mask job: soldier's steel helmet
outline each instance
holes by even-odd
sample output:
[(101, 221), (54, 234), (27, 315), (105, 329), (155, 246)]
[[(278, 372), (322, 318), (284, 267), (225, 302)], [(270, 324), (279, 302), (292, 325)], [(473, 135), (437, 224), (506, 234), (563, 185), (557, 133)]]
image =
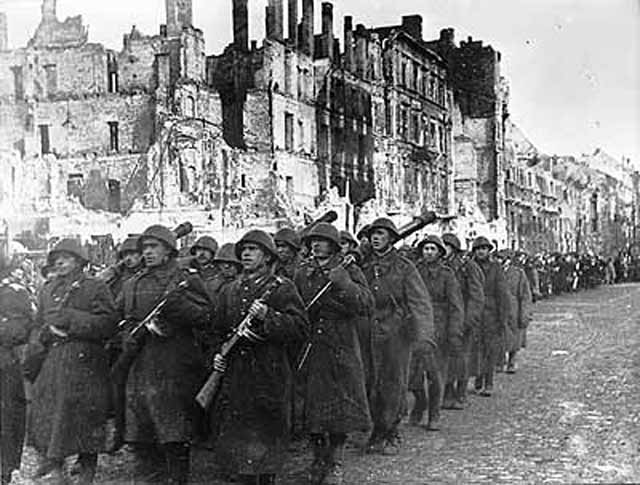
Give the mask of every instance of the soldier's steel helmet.
[(142, 248), (145, 240), (152, 238), (152, 239), (156, 239), (162, 242), (171, 249), (174, 254), (178, 254), (177, 245), (177, 238), (174, 232), (162, 225), (152, 225), (145, 230), (138, 240), (138, 246), (140, 251), (142, 252)]
[(224, 243), (216, 253), (212, 263), (223, 263), (223, 262), (235, 264), (241, 267), (242, 263), (241, 262), (236, 255), (236, 244), (232, 243)]
[(202, 248), (211, 251), (214, 256), (218, 250), (219, 246), (217, 242), (214, 238), (206, 235), (199, 238), (193, 245), (190, 250), (190, 254), (193, 255), (195, 254), (197, 248)]
[(274, 236), (274, 240), (276, 243), (280, 242), (288, 245), (294, 249), (295, 251), (299, 251), (301, 248), (301, 241), (300, 237), (296, 231), (292, 229), (287, 227), (288, 228), (283, 228), (276, 232)]
[(455, 249), (456, 251), (460, 251), (462, 250), (461, 245), (461, 243), (459, 239), (455, 234), (451, 233), (447, 233), (443, 234), (442, 239), (443, 244), (445, 244), (449, 245)]
[(446, 254), (446, 250), (444, 245), (441, 239), (436, 235), (426, 235), (418, 245), (418, 250), (421, 256), (424, 246), (427, 244), (433, 244), (437, 246), (442, 256)]
[(49, 253), (47, 259), (47, 264), (52, 265), (57, 254), (62, 253), (67, 253), (72, 255), (81, 261), (81, 264), (84, 265), (88, 263), (89, 259), (87, 252), (77, 240), (69, 238), (66, 238), (59, 241)]
[(353, 245), (358, 246), (358, 242), (355, 238), (349, 231), (343, 230), (339, 232), (339, 236), (341, 241), (346, 241)]
[(472, 250), (476, 250), (483, 247), (487, 247), (491, 250), (493, 250), (494, 246), (493, 245), (486, 237), (482, 236), (479, 236), (473, 241)]
[(396, 226), (391, 219), (382, 217), (384, 218), (379, 218), (372, 222), (368, 227), (367, 231), (367, 235), (370, 239), (372, 231), (376, 229), (386, 229), (390, 234), (392, 238), (396, 241), (400, 239), (400, 235)]
[(138, 243), (139, 236), (130, 236), (125, 239), (120, 246), (118, 253), (118, 258), (122, 258), (125, 252), (139, 252), (139, 248)]
[(279, 258), (273, 238), (265, 232), (261, 230), (251, 230), (244, 235), (235, 245), (235, 253), (237, 258), (240, 259), (241, 257), (242, 246), (247, 243), (252, 243), (257, 244), (264, 248), (277, 261)]
[(309, 245), (312, 239), (314, 238), (327, 240), (331, 242), (338, 248), (340, 248), (340, 239), (338, 231), (336, 227), (329, 223), (322, 222), (315, 225), (308, 233), (305, 237), (305, 244)]

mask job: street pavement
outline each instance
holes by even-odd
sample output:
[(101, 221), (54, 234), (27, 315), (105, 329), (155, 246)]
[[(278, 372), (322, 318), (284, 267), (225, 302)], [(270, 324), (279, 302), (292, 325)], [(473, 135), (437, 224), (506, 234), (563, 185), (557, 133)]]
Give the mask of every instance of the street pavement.
[[(518, 372), (514, 375), (498, 374), (493, 397), (470, 396), (470, 405), (463, 411), (443, 411), (441, 432), (428, 432), (421, 428), (402, 425), (403, 445), (397, 456), (364, 455), (356, 445), (349, 448), (345, 461), (345, 485), (382, 484), (412, 485), (440, 483), (476, 484), (557, 483), (640, 483), (640, 284), (622, 284), (553, 298), (537, 303), (529, 330), (527, 349), (520, 354)], [(101, 456), (98, 483), (126, 483), (131, 466), (129, 454), (125, 451), (115, 456)], [(281, 485), (302, 485), (305, 467), (310, 462), (310, 451), (300, 447), (292, 456)], [(211, 480), (211, 454), (198, 450), (194, 458), (192, 483), (223, 484), (227, 482)], [(30, 468), (34, 457), (28, 455), (26, 468)], [(32, 483), (25, 479), (15, 483)]]

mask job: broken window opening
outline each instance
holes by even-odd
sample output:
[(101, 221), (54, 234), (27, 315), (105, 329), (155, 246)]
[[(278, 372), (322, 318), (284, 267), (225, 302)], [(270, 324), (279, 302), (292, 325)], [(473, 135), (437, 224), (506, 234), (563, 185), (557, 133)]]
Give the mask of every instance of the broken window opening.
[(48, 97), (51, 97), (56, 93), (57, 89), (57, 66), (54, 64), (51, 64), (44, 66), (46, 79), (46, 91)]
[(285, 149), (291, 152), (294, 148), (294, 118), (292, 113), (285, 112)]
[(109, 194), (108, 199), (108, 210), (111, 212), (119, 212), (121, 209), (121, 185), (118, 180), (110, 179), (108, 182), (108, 190)]
[(50, 154), (50, 144), (49, 125), (39, 125), (40, 144), (41, 148), (41, 155)]
[(83, 197), (83, 186), (84, 178), (82, 174), (76, 174), (69, 174), (67, 182), (67, 196), (72, 197), (77, 197), (81, 204), (85, 203), (84, 202)]
[(110, 150), (115, 152), (119, 151), (119, 126), (118, 122), (112, 122), (108, 122), (110, 135)]
[(16, 101), (20, 101), (24, 99), (24, 87), (23, 70), (22, 66), (15, 66), (11, 68), (13, 72), (14, 80), (14, 94)]
[(108, 75), (108, 93), (117, 93), (118, 91), (118, 73), (116, 72), (109, 72)]

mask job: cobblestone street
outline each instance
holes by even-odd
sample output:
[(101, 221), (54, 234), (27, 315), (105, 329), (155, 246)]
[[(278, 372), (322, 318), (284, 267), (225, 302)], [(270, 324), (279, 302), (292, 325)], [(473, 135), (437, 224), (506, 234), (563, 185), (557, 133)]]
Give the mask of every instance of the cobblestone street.
[[(640, 483), (639, 443), (640, 439), (640, 337), (638, 333), (640, 314), (640, 284), (603, 287), (596, 290), (558, 297), (538, 303), (529, 334), (529, 346), (521, 357), (517, 375), (498, 374), (497, 389), (493, 398), (471, 396), (470, 406), (465, 411), (444, 411), (442, 432), (432, 433), (405, 426), (403, 451), (396, 457), (363, 455), (355, 446), (350, 449), (346, 458), (346, 484), (505, 483)], [(123, 452), (115, 457), (102, 456), (99, 471), (98, 483), (125, 483), (131, 465), (129, 454)], [(285, 485), (303, 484), (303, 471), (311, 454), (302, 449), (288, 467)], [(197, 451), (193, 471), (194, 483), (222, 483), (204, 479), (211, 474), (209, 454)], [(27, 456), (25, 469), (32, 468), (33, 457)], [(18, 483), (32, 483), (27, 479)]]

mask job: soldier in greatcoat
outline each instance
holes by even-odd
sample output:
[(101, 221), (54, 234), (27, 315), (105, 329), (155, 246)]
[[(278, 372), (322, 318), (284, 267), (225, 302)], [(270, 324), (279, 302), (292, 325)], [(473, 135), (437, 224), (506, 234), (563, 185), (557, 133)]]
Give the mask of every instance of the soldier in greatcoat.
[(4, 265), (4, 260), (0, 254), (0, 314), (0, 485), (8, 485), (11, 481), (12, 471), (20, 468), (22, 450), (24, 442), (26, 409), (25, 391), (17, 348), (27, 343), (29, 333), (32, 327), (35, 307), (33, 306), (29, 292), (23, 285), (10, 279), (5, 274), (9, 270)]
[(492, 396), (494, 373), (504, 348), (509, 316), (509, 294), (503, 272), (500, 264), (492, 259), (490, 255), (494, 245), (486, 238), (479, 235), (474, 241), (472, 247), (474, 258), (484, 274), (484, 290), (485, 300), (483, 308), (480, 328), (475, 350), (476, 370), (476, 377), (474, 385), (476, 392), (483, 396)]
[(209, 236), (203, 236), (198, 238), (189, 251), (192, 257), (189, 266), (197, 271), (204, 285), (210, 300), (212, 300), (217, 286), (217, 268), (214, 262), (215, 256), (219, 249), (218, 242), (213, 238)]
[(302, 260), (300, 256), (301, 244), (301, 239), (297, 232), (290, 228), (283, 228), (275, 233), (274, 240), (278, 254), (278, 260), (276, 264), (276, 274), (287, 278), (292, 279)]
[(413, 263), (398, 254), (393, 245), (400, 237), (395, 224), (387, 218), (379, 218), (367, 227), (372, 250), (370, 256), (363, 261), (362, 268), (374, 298), (373, 326), (374, 342), (374, 357), (376, 381), (370, 397), (370, 407), (373, 423), (373, 429), (368, 448), (371, 453), (397, 453), (399, 444), (398, 426), (407, 411), (408, 372), (411, 352), (429, 352), (435, 348), (433, 314), (428, 290)]
[[(311, 258), (301, 265), (295, 276), (295, 283), (308, 309), (311, 326), (310, 346), (304, 364), (307, 377), (306, 390), (305, 427), (310, 435), (313, 448), (314, 460), (309, 471), (310, 484), (333, 484), (342, 483), (342, 462), (347, 434), (356, 431), (366, 432), (371, 430), (371, 421), (365, 386), (365, 378), (358, 335), (358, 318), (365, 316), (374, 302), (364, 275), (355, 263), (347, 264), (340, 250), (340, 241), (337, 229), (329, 223), (322, 222), (313, 227), (304, 240), (310, 248)], [(331, 286), (318, 300), (313, 300), (326, 285)]]
[(62, 468), (65, 457), (79, 454), (80, 483), (92, 483), (95, 472), (98, 453), (104, 451), (106, 441), (105, 428), (109, 407), (109, 377), (108, 356), (104, 344), (115, 332), (117, 320), (113, 299), (105, 283), (84, 273), (83, 269), (88, 263), (86, 252), (76, 240), (62, 239), (48, 255), (48, 265), (55, 265), (56, 278), (45, 284), (40, 293), (36, 321), (41, 343), (49, 350), (34, 383), (29, 418), (28, 443), (37, 450), (42, 459), (35, 476), (40, 477), (52, 472), (54, 482), (63, 483)]
[(117, 297), (122, 289), (124, 282), (141, 270), (143, 266), (142, 256), (138, 247), (138, 236), (130, 236), (123, 241), (118, 251), (119, 262), (115, 265), (107, 269), (100, 277), (106, 281), (112, 293), (114, 299)]
[(178, 253), (175, 233), (160, 224), (146, 229), (139, 239), (139, 244), (146, 268), (125, 283), (117, 303), (118, 310), (130, 329), (143, 320), (163, 299), (166, 303), (157, 317), (146, 327), (135, 334), (130, 330), (124, 343), (124, 351), (135, 357), (129, 370), (126, 388), (126, 426), (125, 441), (132, 446), (135, 458), (134, 478), (149, 481), (160, 479), (177, 484), (187, 483), (189, 470), (190, 442), (194, 432), (195, 408), (194, 398), (204, 377), (204, 363), (201, 349), (194, 336), (194, 331), (205, 326), (210, 317), (210, 303), (201, 279), (195, 270), (180, 267), (176, 258)]
[[(367, 395), (369, 395), (375, 381), (373, 357), (372, 313), (374, 306), (368, 306), (366, 315), (357, 316), (357, 327), (361, 353), (365, 376), (365, 382), (367, 391)], [(340, 238), (340, 244), (343, 255), (352, 254), (356, 259), (356, 264), (360, 264), (362, 260), (363, 255), (357, 239), (348, 231), (342, 231), (339, 232)]]
[(437, 348), (425, 358), (425, 354), (414, 353), (412, 359), (409, 388), (415, 396), (415, 405), (411, 415), (411, 421), (415, 424), (419, 424), (427, 407), (427, 401), (425, 393), (425, 376), (428, 381), (428, 419), (427, 430), (439, 430), (440, 410), (444, 388), (447, 378), (449, 359), (458, 357), (462, 349), (464, 309), (460, 287), (454, 272), (442, 262), (447, 250), (438, 236), (428, 234), (418, 245), (417, 250), (421, 257), (417, 264), (417, 268), (429, 292), (432, 306)]
[(514, 263), (514, 255), (509, 251), (499, 251), (496, 256), (502, 264), (505, 277), (510, 296), (510, 327), (509, 338), (506, 344), (506, 372), (512, 374), (516, 372), (516, 358), (518, 351), (526, 346), (526, 331), (531, 317), (532, 295), (528, 279), (523, 269)]
[(472, 345), (477, 336), (484, 303), (484, 277), (482, 271), (472, 258), (462, 251), (461, 244), (456, 235), (451, 233), (445, 233), (442, 238), (447, 254), (445, 263), (454, 271), (460, 285), (464, 304), (464, 321), (463, 326), (462, 351), (450, 359), (448, 378), (445, 388), (445, 401), (453, 407), (457, 408), (465, 405), (467, 397), (467, 390), (470, 373), (470, 362)]
[(236, 243), (236, 253), (243, 265), (243, 274), (222, 289), (214, 316), (211, 332), (212, 345), (219, 347), (245, 317), (251, 316), (250, 331), (243, 334), (242, 340), (226, 358), (217, 353), (213, 362), (214, 368), (225, 373), (212, 414), (218, 420), (214, 425), (218, 432), (216, 457), (227, 473), (236, 474), (243, 484), (273, 485), (282, 467), (287, 450), (290, 427), (290, 398), (293, 371), (287, 350), (287, 343), (306, 341), (308, 323), (303, 303), (292, 281), (274, 274), (274, 265), (278, 257), (273, 238), (263, 231), (251, 230)]

